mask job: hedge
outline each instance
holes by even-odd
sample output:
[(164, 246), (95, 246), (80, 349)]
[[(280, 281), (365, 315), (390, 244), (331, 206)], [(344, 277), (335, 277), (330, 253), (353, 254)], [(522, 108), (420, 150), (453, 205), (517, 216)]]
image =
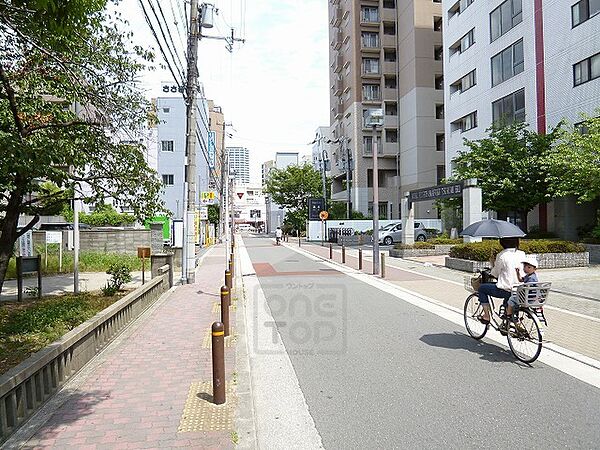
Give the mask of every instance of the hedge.
[(399, 243), (394, 245), (394, 249), (400, 250), (405, 249), (435, 249), (435, 245), (429, 242), (416, 242), (412, 245), (408, 244), (403, 244)]
[[(502, 249), (498, 240), (483, 240), (485, 241), (457, 245), (451, 248), (449, 254), (450, 257), (479, 261), (488, 261), (496, 256)], [(570, 253), (585, 252), (585, 247), (581, 244), (575, 243), (570, 241), (552, 240), (522, 240), (518, 248), (528, 254), (553, 253)]]

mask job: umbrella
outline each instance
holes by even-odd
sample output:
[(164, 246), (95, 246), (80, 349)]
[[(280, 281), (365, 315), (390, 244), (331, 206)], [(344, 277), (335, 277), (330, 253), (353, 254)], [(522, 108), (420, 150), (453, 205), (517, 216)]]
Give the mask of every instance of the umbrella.
[(504, 221), (492, 219), (488, 219), (472, 223), (463, 230), (460, 234), (461, 236), (482, 237), (496, 238), (515, 237), (522, 237), (526, 235), (519, 227), (507, 221)]

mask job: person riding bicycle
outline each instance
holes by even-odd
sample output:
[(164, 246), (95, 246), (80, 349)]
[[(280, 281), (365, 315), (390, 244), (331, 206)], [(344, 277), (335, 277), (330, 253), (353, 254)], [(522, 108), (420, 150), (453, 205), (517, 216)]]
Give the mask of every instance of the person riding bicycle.
[[(516, 268), (516, 272), (517, 278), (520, 283), (535, 283), (539, 282), (536, 272), (538, 264), (537, 258), (533, 255), (529, 255), (522, 261), (523, 269), (525, 275), (521, 276), (520, 268)], [(501, 327), (506, 331), (508, 327), (509, 320), (515, 322), (515, 314), (519, 308), (519, 304), (517, 300), (514, 296), (511, 296), (506, 307), (506, 318)], [(536, 296), (535, 291), (529, 293), (529, 298), (534, 300)], [(514, 326), (518, 327), (518, 323)]]
[(283, 232), (282, 231), (280, 227), (277, 227), (275, 234), (276, 240), (276, 244), (279, 245), (282, 237)]
[(518, 249), (519, 245), (519, 238), (515, 237), (509, 238), (500, 238), (500, 245), (504, 248), (496, 257), (491, 273), (498, 281), (495, 283), (482, 283), (478, 290), (479, 301), (483, 307), (483, 315), (478, 319), (485, 324), (490, 324), (490, 304), (489, 296), (491, 296), (503, 299), (505, 307), (511, 295), (511, 290), (514, 285), (519, 284), (516, 269), (521, 268), (521, 261), (524, 261), (526, 256), (524, 252)]

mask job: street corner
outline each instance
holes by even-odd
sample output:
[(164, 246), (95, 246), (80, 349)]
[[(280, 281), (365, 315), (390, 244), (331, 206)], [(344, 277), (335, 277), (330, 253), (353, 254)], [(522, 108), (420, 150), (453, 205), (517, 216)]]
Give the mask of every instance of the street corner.
[(271, 354), (286, 352), (291, 355), (342, 354), (346, 352), (347, 328), (347, 312), (348, 292), (344, 283), (316, 282), (308, 281), (264, 282), (254, 287), (253, 297), (254, 301), (254, 337), (253, 342), (256, 353)]

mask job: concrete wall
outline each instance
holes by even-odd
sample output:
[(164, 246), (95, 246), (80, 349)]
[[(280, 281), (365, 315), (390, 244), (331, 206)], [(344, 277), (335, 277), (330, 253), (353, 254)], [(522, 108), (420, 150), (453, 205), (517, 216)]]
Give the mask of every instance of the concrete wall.
[[(144, 229), (125, 229), (123, 230), (80, 230), (80, 247), (81, 251), (92, 251), (118, 253), (137, 254), (137, 246), (151, 246), (151, 231)], [(34, 248), (37, 244), (43, 246), (45, 242), (45, 231), (34, 231), (33, 236)], [(63, 245), (67, 248), (68, 237), (69, 231), (63, 231)]]

